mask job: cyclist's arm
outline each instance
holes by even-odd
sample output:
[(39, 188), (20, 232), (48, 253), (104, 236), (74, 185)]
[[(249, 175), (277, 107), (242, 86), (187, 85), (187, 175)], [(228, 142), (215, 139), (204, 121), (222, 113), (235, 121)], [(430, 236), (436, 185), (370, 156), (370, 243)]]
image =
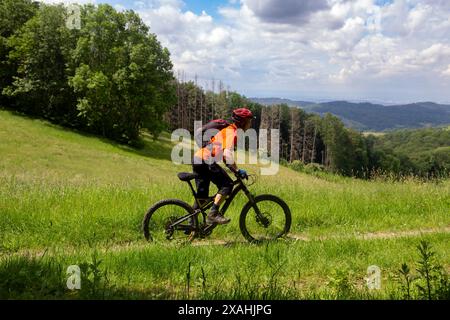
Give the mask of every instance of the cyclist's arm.
[(223, 153), (223, 157), (226, 165), (233, 173), (237, 173), (238, 169), (238, 168), (235, 163), (234, 158), (234, 153), (233, 151), (229, 149), (225, 149)]
[(238, 168), (235, 163), (234, 158), (234, 150), (237, 140), (235, 131), (228, 128), (227, 128), (222, 131), (223, 135), (221, 136), (222, 140), (223, 152), (223, 159), (227, 167), (235, 174), (238, 172)]

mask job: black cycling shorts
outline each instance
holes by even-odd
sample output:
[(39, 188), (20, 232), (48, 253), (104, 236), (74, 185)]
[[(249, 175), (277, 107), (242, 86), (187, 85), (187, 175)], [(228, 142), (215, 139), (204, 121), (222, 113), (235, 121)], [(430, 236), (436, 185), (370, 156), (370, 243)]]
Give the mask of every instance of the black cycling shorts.
[(208, 164), (203, 162), (200, 164), (193, 164), (193, 172), (198, 174), (198, 177), (194, 180), (196, 181), (197, 193), (198, 198), (207, 198), (209, 195), (209, 188), (211, 180), (218, 188), (218, 193), (224, 195), (228, 195), (231, 193), (233, 186), (233, 181), (230, 177), (221, 166), (216, 163)]

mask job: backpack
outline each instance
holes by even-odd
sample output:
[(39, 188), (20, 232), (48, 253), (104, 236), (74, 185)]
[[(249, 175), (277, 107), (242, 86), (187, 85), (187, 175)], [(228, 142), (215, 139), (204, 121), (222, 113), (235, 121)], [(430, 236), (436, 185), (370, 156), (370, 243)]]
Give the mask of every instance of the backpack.
[(214, 129), (219, 131), (225, 128), (231, 124), (227, 121), (222, 119), (215, 119), (202, 126), (202, 128), (198, 129), (195, 133), (194, 137), (196, 142), (199, 147), (203, 148), (207, 146), (211, 141), (203, 141), (203, 139), (204, 135), (207, 130)]

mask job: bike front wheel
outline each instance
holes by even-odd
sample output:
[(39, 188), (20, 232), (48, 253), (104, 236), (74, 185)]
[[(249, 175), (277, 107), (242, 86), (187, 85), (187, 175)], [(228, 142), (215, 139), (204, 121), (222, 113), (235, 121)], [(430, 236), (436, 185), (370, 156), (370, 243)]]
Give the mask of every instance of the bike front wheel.
[(195, 237), (198, 224), (197, 218), (192, 207), (183, 201), (176, 199), (166, 199), (158, 202), (151, 207), (144, 216), (142, 227), (146, 240), (157, 242), (170, 240), (181, 241), (190, 241)]
[(243, 235), (249, 242), (256, 243), (273, 240), (281, 237), (285, 235), (289, 232), (291, 224), (291, 213), (287, 204), (281, 199), (273, 195), (259, 195), (254, 198), (254, 202), (250, 201), (243, 207), (240, 217), (240, 228)]

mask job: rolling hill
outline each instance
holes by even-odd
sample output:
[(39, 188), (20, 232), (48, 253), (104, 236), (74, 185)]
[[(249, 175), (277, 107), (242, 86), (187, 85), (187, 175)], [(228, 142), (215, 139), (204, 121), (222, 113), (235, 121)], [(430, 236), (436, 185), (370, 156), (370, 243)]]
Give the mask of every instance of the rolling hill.
[(400, 105), (392, 105), (388, 106), (366, 102), (362, 103), (355, 103), (344, 101), (337, 101), (318, 103), (311, 103), (304, 101), (295, 101), (287, 99), (265, 98), (252, 99), (252, 101), (267, 105), (283, 103), (293, 106), (297, 106), (308, 112), (316, 113), (322, 115), (329, 113), (336, 115), (343, 121), (345, 125), (360, 131), (384, 131), (405, 128), (415, 128), (441, 126), (450, 124), (450, 105), (439, 104), (431, 102), (422, 102)]

